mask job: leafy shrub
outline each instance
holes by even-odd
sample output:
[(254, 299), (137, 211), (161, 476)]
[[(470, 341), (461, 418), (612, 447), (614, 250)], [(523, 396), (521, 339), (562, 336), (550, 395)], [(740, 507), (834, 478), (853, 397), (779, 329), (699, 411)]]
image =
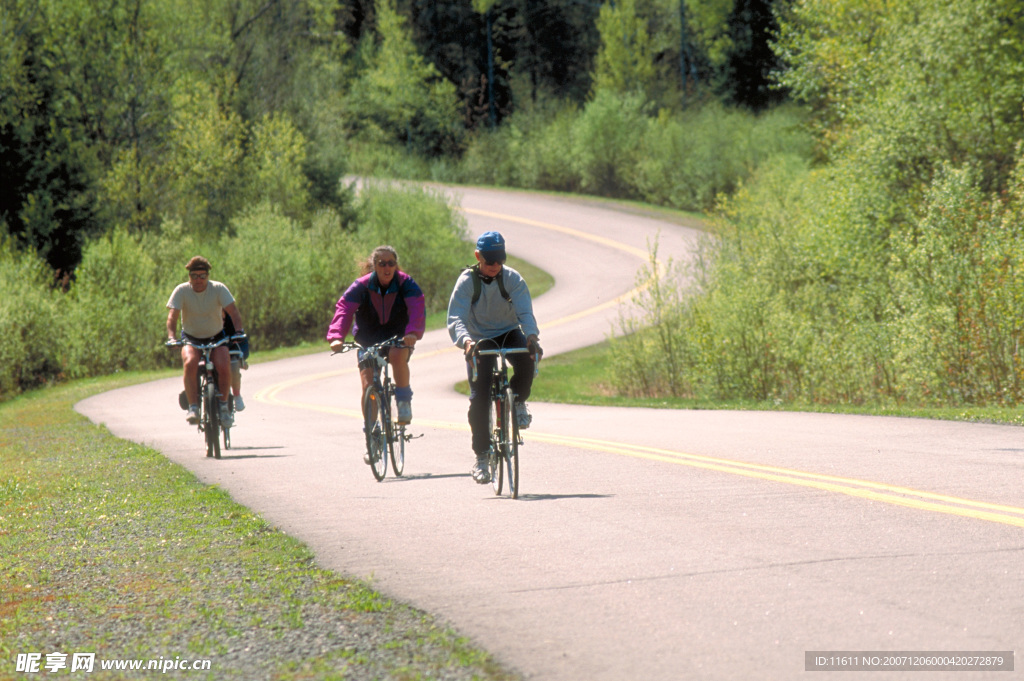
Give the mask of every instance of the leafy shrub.
[(640, 95), (619, 95), (601, 90), (585, 108), (575, 123), (572, 134), (573, 156), (582, 189), (588, 193), (612, 197), (627, 197), (630, 189), (628, 178), (636, 162), (639, 147), (646, 127), (646, 103)]
[(671, 260), (666, 263), (658, 262), (656, 243), (651, 249), (648, 265), (637, 274), (638, 291), (629, 312), (621, 312), (618, 324), (622, 336), (610, 339), (613, 372), (617, 389), (625, 395), (646, 397), (664, 395), (679, 397), (690, 396), (693, 374), (683, 369), (689, 362), (687, 355), (692, 348), (684, 338), (688, 304), (683, 269)]
[(1024, 397), (1024, 360), (1019, 349), (1024, 330), (1020, 315), (1024, 305), (1024, 229), (1021, 225), (1024, 193), (1019, 169), (1005, 201), (993, 201), (979, 190), (982, 174), (969, 167), (955, 169), (947, 166), (932, 185), (926, 201), (926, 210), (917, 228), (896, 238), (895, 257), (901, 266), (896, 281), (896, 303), (903, 312), (898, 324), (898, 379), (901, 392), (913, 401), (946, 404), (1014, 403)]
[(646, 126), (635, 171), (631, 176), (631, 191), (647, 202), (687, 210), (705, 211), (712, 208), (718, 196), (730, 194), (764, 162), (776, 155), (793, 155), (809, 157), (811, 150), (809, 137), (799, 130), (800, 117), (790, 110), (776, 109), (758, 117), (739, 110), (728, 110), (719, 105), (710, 104), (695, 111), (687, 112), (680, 116), (661, 115)]
[(459, 165), (459, 178), (466, 183), (501, 186), (519, 186), (520, 179), (517, 167), (519, 160), (516, 155), (518, 150), (521, 133), (515, 122), (515, 115), (509, 122), (495, 130), (480, 130), (472, 137)]
[[(580, 190), (581, 180), (574, 168), (573, 154), (574, 124), (579, 115), (575, 106), (567, 105), (556, 108), (552, 114), (538, 115), (529, 119), (523, 127), (523, 141), (515, 157), (519, 165), (517, 185), (527, 188), (572, 192)], [(521, 119), (517, 114), (515, 118), (516, 124)]]
[(268, 203), (261, 203), (235, 219), (232, 224), (234, 234), (220, 243), (222, 265), (213, 264), (224, 273), (217, 278), (226, 284), (236, 299), (246, 330), (252, 337), (252, 350), (267, 349), (323, 337), (339, 293), (354, 275), (356, 269), (354, 248), (350, 237), (342, 230), (340, 221), (332, 211), (325, 211), (317, 215), (311, 228), (305, 228), (283, 214), (280, 209)]
[(156, 264), (138, 239), (131, 237), (125, 229), (117, 229), (106, 236), (89, 243), (84, 250), (83, 259), (66, 301), (68, 311), (66, 320), (67, 336), (65, 348), (69, 376), (77, 377), (112, 373), (119, 370), (135, 370), (151, 368), (166, 362), (168, 354), (163, 345), (167, 313), (165, 305), (171, 289), (163, 290), (159, 287)]
[(401, 269), (409, 273), (423, 289), (428, 311), (444, 310), (447, 305), (453, 287), (462, 266), (472, 261), (472, 247), (464, 243), (466, 232), (465, 220), (452, 201), (439, 192), (426, 188), (378, 185), (370, 184), (362, 190), (357, 203), (359, 220), (355, 238), (365, 250), (365, 259), (376, 246), (384, 244), (392, 245), (399, 254)]
[(44, 384), (60, 373), (61, 368), (59, 352), (63, 342), (62, 332), (68, 325), (60, 321), (59, 295), (54, 288), (51, 271), (42, 260), (33, 254), (19, 251), (0, 232), (0, 288), (3, 292), (0, 302), (0, 397), (9, 397), (29, 388)]

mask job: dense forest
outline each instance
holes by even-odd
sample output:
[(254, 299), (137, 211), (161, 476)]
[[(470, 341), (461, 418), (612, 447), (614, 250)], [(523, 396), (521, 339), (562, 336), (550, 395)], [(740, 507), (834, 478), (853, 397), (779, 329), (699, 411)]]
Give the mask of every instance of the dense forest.
[(356, 196), (343, 179), (354, 174), (539, 188), (634, 199), (713, 215), (714, 233), (696, 267), (652, 261), (644, 324), (622, 322), (629, 335), (616, 343), (620, 391), (637, 394), (822, 402), (1017, 403), (1024, 395), (1024, 366), (1020, 354), (1024, 261), (1019, 231), (1024, 185), (1020, 143), (1024, 129), (1024, 9), (1010, 0), (681, 0), (464, 0), (460, 2), (300, 0), (211, 0), (200, 5), (177, 0), (0, 0), (0, 290), (0, 394), (8, 395), (55, 378), (165, 365), (171, 360), (160, 344), (165, 301), (188, 255), (204, 252), (244, 305), (256, 348), (319, 338), (334, 299), (372, 244), (389, 240), (442, 308), (465, 229), (454, 206), (427, 190), (374, 187)]

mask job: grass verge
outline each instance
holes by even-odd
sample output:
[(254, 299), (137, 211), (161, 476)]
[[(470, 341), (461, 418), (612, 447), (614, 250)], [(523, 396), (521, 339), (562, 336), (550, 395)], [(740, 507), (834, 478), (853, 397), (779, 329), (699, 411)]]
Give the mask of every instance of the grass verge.
[[(1024, 416), (1020, 407), (976, 406), (924, 407), (895, 404), (813, 404), (724, 400), (717, 401), (666, 397), (652, 398), (635, 398), (616, 395), (614, 372), (609, 341), (561, 355), (543, 359), (540, 370), (534, 382), (531, 400), (537, 401), (602, 406), (695, 409), (788, 411), (895, 416), (976, 422), (1024, 425)], [(468, 394), (468, 386), (464, 380), (457, 388)]]
[(384, 598), (364, 584), (315, 567), (309, 548), (268, 525), (262, 518), (151, 449), (115, 438), (72, 410), (73, 404), (89, 395), (166, 375), (157, 372), (79, 381), (29, 393), (0, 405), (0, 629), (0, 679), (24, 678), (14, 669), (18, 654), (41, 653), (41, 674), (50, 653), (64, 653), (68, 667), (54, 673), (69, 673), (72, 653), (96, 653), (93, 679), (152, 678), (153, 672), (102, 671), (99, 664), (116, 658), (167, 661), (210, 659), (210, 671), (172, 670), (160, 675), (193, 679), (515, 679), (488, 655), (428, 615)]

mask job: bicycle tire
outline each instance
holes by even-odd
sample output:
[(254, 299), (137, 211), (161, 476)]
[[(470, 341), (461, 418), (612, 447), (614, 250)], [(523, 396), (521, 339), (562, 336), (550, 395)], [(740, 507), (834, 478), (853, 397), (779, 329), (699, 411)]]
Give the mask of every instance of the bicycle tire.
[(503, 402), (503, 422), (506, 426), (504, 430), (505, 452), (505, 459), (508, 477), (508, 488), (509, 496), (513, 499), (517, 499), (519, 495), (519, 466), (518, 443), (519, 437), (517, 420), (515, 410), (515, 396), (510, 387), (506, 387)]
[(370, 467), (374, 477), (378, 482), (384, 479), (387, 467), (386, 434), (382, 424), (385, 416), (385, 411), (382, 407), (380, 391), (375, 385), (371, 385), (366, 388), (363, 399), (364, 428), (367, 451), (370, 456)]
[(212, 382), (207, 382), (205, 388), (205, 394), (204, 398), (206, 410), (205, 427), (205, 434), (207, 445), (207, 456), (219, 459), (221, 458), (220, 439), (220, 424), (219, 401), (216, 395), (216, 385)]
[[(223, 438), (223, 448), (227, 450), (231, 450), (230, 426), (222, 426)], [(230, 396), (228, 401), (229, 411), (233, 417), (235, 412), (234, 407), (234, 395)]]
[(492, 402), (492, 406), (489, 410), (490, 420), (491, 446), (489, 460), (489, 465), (492, 487), (495, 495), (501, 495), (504, 481), (503, 476), (504, 465), (503, 460), (504, 456), (502, 440), (501, 404), (500, 400), (495, 398)]
[(391, 457), (392, 468), (396, 477), (402, 477), (404, 470), (406, 437), (405, 432), (406, 425), (402, 424), (396, 424), (391, 431), (394, 433), (394, 441), (391, 445), (391, 449), (390, 453)]

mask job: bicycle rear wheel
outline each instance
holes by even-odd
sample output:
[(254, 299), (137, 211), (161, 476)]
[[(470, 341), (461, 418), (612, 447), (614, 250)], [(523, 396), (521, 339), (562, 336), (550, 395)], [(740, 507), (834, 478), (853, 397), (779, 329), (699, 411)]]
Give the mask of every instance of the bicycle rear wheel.
[(376, 386), (371, 385), (366, 388), (363, 399), (364, 428), (367, 451), (369, 453), (371, 470), (377, 482), (383, 480), (386, 474), (387, 465), (386, 436), (384, 428), (385, 411), (382, 405), (381, 394)]
[[(227, 450), (231, 450), (230, 426), (222, 426), (223, 440), (223, 449)], [(230, 396), (228, 401), (230, 414), (234, 415), (233, 400), (233, 396)]]
[(503, 438), (505, 446), (505, 460), (508, 476), (508, 489), (510, 497), (514, 499), (518, 498), (519, 492), (519, 456), (518, 447), (519, 439), (518, 424), (515, 412), (514, 394), (509, 386), (505, 391), (503, 403), (503, 423), (505, 427), (503, 431)]
[(207, 382), (205, 386), (204, 403), (204, 431), (207, 448), (207, 456), (219, 459), (221, 455), (220, 442), (220, 422), (219, 401), (216, 395), (216, 387), (213, 382)]

